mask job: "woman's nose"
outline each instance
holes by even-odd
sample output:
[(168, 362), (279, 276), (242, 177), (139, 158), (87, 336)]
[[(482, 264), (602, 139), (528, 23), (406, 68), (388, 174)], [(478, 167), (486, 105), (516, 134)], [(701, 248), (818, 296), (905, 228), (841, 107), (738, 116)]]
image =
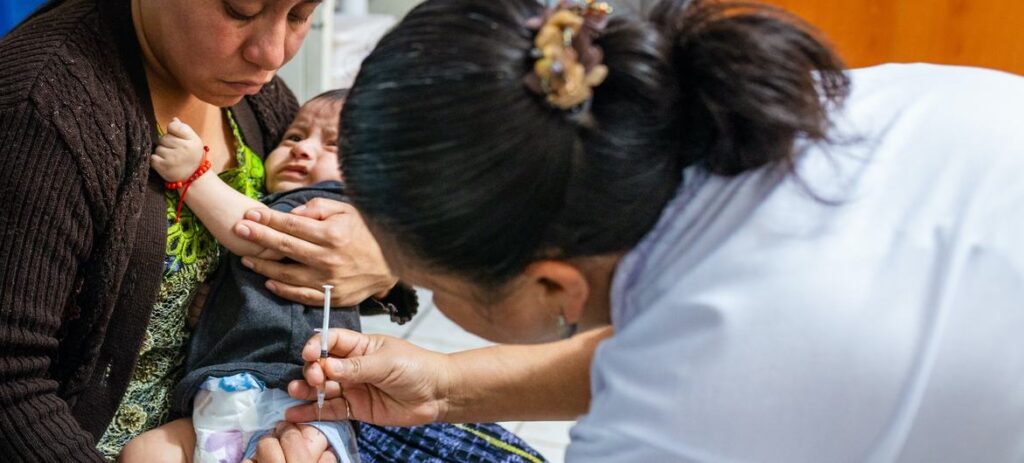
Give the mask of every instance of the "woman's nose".
[(246, 43), (242, 51), (244, 59), (265, 71), (276, 71), (285, 63), (286, 57), (287, 23), (281, 20), (280, 24), (276, 23), (271, 27), (261, 28), (254, 28), (255, 32)]

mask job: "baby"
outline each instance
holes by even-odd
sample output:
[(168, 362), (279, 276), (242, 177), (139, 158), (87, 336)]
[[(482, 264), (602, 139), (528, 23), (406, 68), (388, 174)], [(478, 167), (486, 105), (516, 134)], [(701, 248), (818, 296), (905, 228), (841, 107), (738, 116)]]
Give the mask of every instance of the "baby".
[[(174, 393), (174, 409), (193, 418), (174, 421), (137, 437), (124, 448), (120, 462), (190, 461), (235, 463), (253, 455), (256, 441), (282, 419), (286, 409), (300, 402), (290, 398), (284, 390), (290, 380), (301, 378), (301, 349), (321, 322), (323, 310), (285, 301), (268, 292), (263, 277), (242, 267), (241, 256), (279, 257), (257, 245), (233, 235), (232, 228), (250, 209), (265, 207), (287, 212), (317, 196), (343, 201), (337, 145), (338, 118), (346, 91), (337, 90), (318, 95), (302, 106), (281, 141), (265, 160), (267, 195), (260, 203), (231, 188), (215, 174), (200, 174), (188, 187), (184, 200), (193, 213), (230, 253), (211, 282), (211, 291), (190, 342), (185, 376)], [(204, 159), (204, 144), (189, 126), (174, 119), (151, 160), (153, 167), (168, 183), (190, 178)], [(330, 447), (341, 462), (359, 461), (351, 424), (344, 422), (309, 423), (321, 432), (304, 431), (311, 451), (318, 455)], [(359, 312), (354, 308), (331, 311), (331, 326), (359, 330)], [(392, 319), (401, 323), (412, 311), (396, 316), (397, 309), (391, 306)], [(371, 311), (380, 307), (380, 302), (366, 301)]]

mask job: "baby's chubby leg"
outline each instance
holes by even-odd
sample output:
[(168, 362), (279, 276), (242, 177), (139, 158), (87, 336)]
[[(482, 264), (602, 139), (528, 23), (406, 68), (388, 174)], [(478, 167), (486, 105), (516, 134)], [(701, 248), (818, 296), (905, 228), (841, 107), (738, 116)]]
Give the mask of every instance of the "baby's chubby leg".
[(196, 437), (191, 418), (182, 418), (146, 432), (131, 440), (124, 448), (118, 460), (121, 463), (192, 463)]

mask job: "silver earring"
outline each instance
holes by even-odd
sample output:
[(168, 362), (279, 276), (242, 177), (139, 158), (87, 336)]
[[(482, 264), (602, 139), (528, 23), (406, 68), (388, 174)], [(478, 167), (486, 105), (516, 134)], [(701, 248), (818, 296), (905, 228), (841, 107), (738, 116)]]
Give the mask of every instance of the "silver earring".
[(576, 323), (568, 324), (563, 314), (558, 316), (558, 330), (560, 338), (567, 339), (571, 337), (576, 333), (578, 326)]

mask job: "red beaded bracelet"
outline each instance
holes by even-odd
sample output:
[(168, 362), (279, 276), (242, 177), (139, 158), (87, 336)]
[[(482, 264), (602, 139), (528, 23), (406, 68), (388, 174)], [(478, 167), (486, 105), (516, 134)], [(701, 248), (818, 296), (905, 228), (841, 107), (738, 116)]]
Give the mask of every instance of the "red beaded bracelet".
[(176, 211), (175, 223), (180, 222), (181, 210), (188, 190), (192, 183), (207, 172), (208, 172), (212, 165), (208, 158), (209, 146), (203, 146), (204, 152), (202, 160), (196, 170), (187, 179), (173, 182), (165, 182), (165, 188), (172, 190), (182, 189)]

